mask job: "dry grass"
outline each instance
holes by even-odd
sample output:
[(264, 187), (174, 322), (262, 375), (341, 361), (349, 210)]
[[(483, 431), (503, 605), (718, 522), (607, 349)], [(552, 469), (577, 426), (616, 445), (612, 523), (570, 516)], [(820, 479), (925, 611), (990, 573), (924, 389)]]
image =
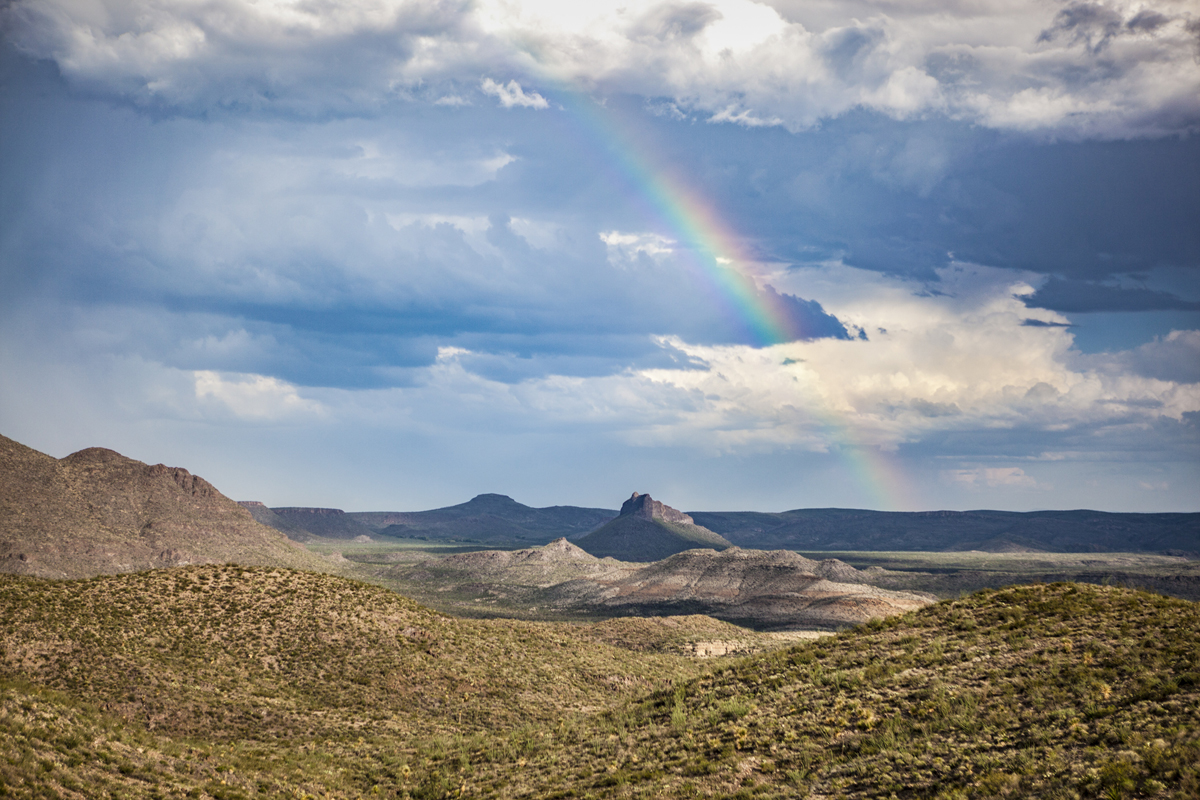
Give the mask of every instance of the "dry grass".
[(376, 587), (322, 575), (226, 566), (189, 568), (58, 583), (12, 578), (0, 581), (3, 663), (0, 687), (0, 797), (631, 797), (924, 797), (1191, 798), (1200, 794), (1200, 614), (1195, 604), (1123, 589), (1069, 585), (1024, 587), (972, 596), (805, 644), (736, 661), (702, 662), (672, 654), (680, 641), (715, 632), (704, 620), (616, 621), (597, 626), (453, 619)]

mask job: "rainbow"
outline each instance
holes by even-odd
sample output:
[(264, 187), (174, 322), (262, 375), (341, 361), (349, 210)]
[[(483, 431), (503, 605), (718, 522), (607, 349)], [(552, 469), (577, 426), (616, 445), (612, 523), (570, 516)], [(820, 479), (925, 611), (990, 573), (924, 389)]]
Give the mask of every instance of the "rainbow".
[[(558, 87), (552, 94), (598, 149), (607, 153), (653, 217), (673, 235), (688, 268), (731, 325), (757, 346), (766, 347), (811, 337), (813, 332), (804, 330), (787, 308), (787, 300), (769, 287), (761, 288), (742, 266), (755, 260), (709, 200), (685, 180), (650, 157), (651, 148), (635, 140), (630, 125), (621, 125), (617, 113), (554, 81), (546, 81)], [(828, 409), (815, 409), (812, 414), (832, 441), (832, 452), (841, 459), (850, 479), (860, 488), (871, 507), (887, 509), (913, 508), (918, 501), (908, 480), (892, 456), (860, 440), (850, 422)]]
[(726, 223), (710, 201), (681, 177), (649, 159), (650, 148), (634, 140), (630, 133), (631, 127), (618, 124), (617, 114), (574, 92), (564, 89), (554, 94), (599, 147), (613, 155), (613, 162), (659, 222), (673, 234), (685, 263), (730, 324), (743, 333), (745, 339), (758, 346), (771, 346), (811, 336), (787, 310), (787, 300), (769, 287), (761, 288), (742, 266), (754, 260), (741, 243), (742, 239)]

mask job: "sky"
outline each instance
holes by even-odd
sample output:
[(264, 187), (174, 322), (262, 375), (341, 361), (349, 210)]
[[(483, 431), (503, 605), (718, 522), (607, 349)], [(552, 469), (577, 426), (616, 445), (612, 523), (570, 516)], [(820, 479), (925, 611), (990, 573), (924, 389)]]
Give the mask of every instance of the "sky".
[(487, 0), (9, 0), (0, 6), (0, 433), (58, 458), (90, 445), (192, 470), (235, 499), (359, 510), (427, 510), (497, 491), (528, 505), (618, 506), (635, 489), (684, 510), (778, 510), (806, 508), (1200, 511), (1200, 5), (1197, 1), (855, 0), (570, 3)]

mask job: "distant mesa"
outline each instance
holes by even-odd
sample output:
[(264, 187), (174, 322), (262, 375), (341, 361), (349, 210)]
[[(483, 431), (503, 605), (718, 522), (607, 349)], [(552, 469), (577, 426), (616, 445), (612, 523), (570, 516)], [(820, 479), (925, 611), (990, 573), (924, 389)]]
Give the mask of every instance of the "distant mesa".
[(355, 540), (361, 537), (371, 538), (376, 532), (340, 509), (312, 507), (274, 507), (265, 510), (269, 513), (247, 506), (256, 519), (284, 533), (290, 538), (299, 541), (308, 541), (314, 538), (321, 538), (345, 540)]
[(647, 494), (635, 493), (623, 504), (619, 517), (575, 541), (580, 548), (599, 558), (609, 557), (624, 561), (641, 562), (658, 561), (678, 553), (697, 548), (724, 550), (733, 545), (725, 538), (704, 527), (695, 524), (692, 517), (652, 498)]
[(145, 464), (104, 448), (87, 448), (59, 460), (0, 435), (0, 571), (49, 578), (76, 578), (190, 564), (235, 562), (248, 565), (281, 566), (311, 570), (326, 569), (318, 557), (301, 550), (275, 531), (256, 522), (246, 510), (223, 495), (209, 482), (183, 468)]

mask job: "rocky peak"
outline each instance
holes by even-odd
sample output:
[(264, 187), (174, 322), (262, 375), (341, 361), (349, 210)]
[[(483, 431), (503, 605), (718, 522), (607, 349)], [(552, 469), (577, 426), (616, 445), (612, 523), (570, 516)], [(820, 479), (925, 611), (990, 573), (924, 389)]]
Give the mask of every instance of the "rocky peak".
[(648, 494), (640, 494), (635, 491), (630, 498), (622, 505), (620, 516), (632, 515), (648, 519), (659, 519), (669, 522), (695, 525), (693, 518), (686, 514), (651, 498)]

